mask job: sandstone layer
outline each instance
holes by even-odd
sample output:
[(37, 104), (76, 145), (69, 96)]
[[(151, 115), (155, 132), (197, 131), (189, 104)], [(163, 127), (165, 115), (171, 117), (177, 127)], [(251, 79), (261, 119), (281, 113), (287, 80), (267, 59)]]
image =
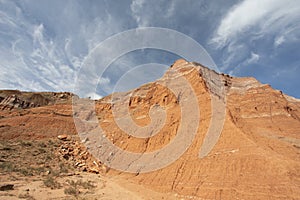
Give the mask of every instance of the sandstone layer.
[[(253, 78), (234, 78), (227, 75), (221, 75), (196, 63), (190, 63), (180, 59), (172, 65), (163, 78), (153, 83), (147, 84), (130, 92), (112, 95), (98, 101), (96, 105), (96, 110), (100, 125), (111, 142), (127, 151), (147, 153), (158, 150), (166, 145), (175, 138), (180, 127), (181, 117), (186, 117), (181, 114), (181, 102), (189, 99), (181, 99), (166, 87), (162, 86), (162, 82), (168, 82), (172, 77), (183, 76), (191, 85), (197, 98), (200, 114), (198, 130), (190, 146), (180, 158), (166, 167), (156, 171), (145, 173), (137, 173), (133, 175), (120, 172), (127, 179), (162, 192), (175, 192), (181, 195), (206, 199), (300, 199), (300, 122), (299, 101), (285, 95), (280, 91), (274, 90), (268, 85), (262, 84)], [(149, 138), (139, 138), (128, 136), (131, 129), (123, 130), (117, 125), (112, 109), (117, 103), (113, 100), (114, 96), (121, 100), (131, 98), (120, 109), (127, 106), (134, 122), (142, 127), (151, 123), (149, 111), (152, 105), (159, 105), (165, 109), (167, 114), (164, 125), (157, 134)], [(218, 126), (222, 126), (220, 136), (215, 132), (216, 145), (211, 141), (212, 150), (205, 156), (199, 158), (199, 153), (203, 147), (209, 130), (218, 131)], [(192, 103), (190, 107), (196, 107)], [(196, 123), (191, 119), (190, 123)], [(223, 111), (225, 104), (225, 114)]]
[[(97, 101), (85, 100), (95, 105), (95, 111), (81, 113), (75, 112), (75, 117), (79, 118), (80, 123), (74, 124), (72, 105), (68, 94), (65, 101), (59, 98), (44, 98), (45, 94), (31, 98), (36, 100), (19, 98), (23, 95), (11, 91), (10, 94), (0, 95), (0, 99), (2, 107), (0, 119), (0, 139), (41, 138), (54, 137), (63, 134), (74, 135), (84, 127), (81, 123), (96, 123), (101, 127), (106, 139), (114, 145), (127, 152), (138, 153), (142, 155), (158, 151), (175, 140), (179, 130), (187, 130), (176, 145), (175, 150), (186, 144), (185, 139), (189, 140), (190, 144), (181, 156), (173, 162), (165, 158), (170, 163), (158, 170), (143, 172), (152, 162), (147, 162), (135, 173), (128, 173), (121, 170), (115, 170), (113, 164), (128, 165), (127, 169), (133, 169), (135, 162), (119, 161), (114, 160), (114, 152), (110, 149), (101, 148), (95, 138), (89, 138), (89, 131), (93, 132), (93, 126), (86, 129), (86, 135), (79, 134), (83, 143), (67, 142), (64, 147), (68, 152), (61, 152), (75, 158), (74, 166), (80, 162), (74, 153), (68, 153), (70, 149), (80, 149), (85, 152), (82, 146), (86, 145), (90, 150), (97, 147), (91, 146), (91, 142), (99, 145), (96, 150), (100, 154), (112, 155), (110, 160), (98, 160), (97, 167), (93, 172), (104, 173), (111, 177), (118, 177), (125, 181), (141, 185), (149, 189), (159, 192), (176, 194), (178, 198), (187, 199), (300, 199), (300, 100), (290, 97), (266, 84), (262, 84), (253, 78), (238, 78), (223, 74), (219, 74), (197, 63), (188, 62), (183, 59), (175, 62), (161, 79), (128, 92), (112, 94)], [(126, 123), (122, 123), (123, 119), (129, 120), (129, 116), (131, 121), (126, 128)], [(197, 128), (195, 134), (192, 130), (195, 123)], [(189, 103), (191, 98), (195, 98), (196, 102)], [(176, 93), (175, 87), (181, 88)], [(164, 113), (156, 107), (164, 109)], [(175, 156), (171, 152), (169, 157)], [(189, 87), (184, 88), (187, 82)], [(184, 118), (190, 123), (185, 123)], [(93, 156), (98, 157), (97, 152)], [(89, 153), (85, 156), (91, 157)], [(94, 113), (95, 118), (91, 117)]]

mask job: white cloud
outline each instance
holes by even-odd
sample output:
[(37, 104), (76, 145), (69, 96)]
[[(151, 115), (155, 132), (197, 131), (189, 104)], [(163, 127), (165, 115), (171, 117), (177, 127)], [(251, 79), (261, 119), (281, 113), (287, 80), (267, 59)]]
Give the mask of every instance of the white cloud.
[[(242, 62), (249, 53), (248, 52), (249, 50), (245, 44), (241, 43), (230, 43), (227, 47), (227, 52), (224, 53), (224, 58), (222, 62), (223, 64), (224, 65), (220, 67), (222, 71), (224, 71), (233, 66), (231, 66), (231, 63), (235, 63), (233, 62), (238, 61)], [(237, 52), (239, 53), (236, 53)]]
[(275, 38), (274, 42), (274, 46), (277, 47), (284, 43), (286, 39), (285, 38), (285, 37), (281, 35), (281, 36)]
[[(299, 66), (298, 58), (296, 54), (299, 49), (298, 45), (300, 36), (300, 5), (298, 0), (239, 0), (223, 1), (221, 5), (218, 1), (186, 1), (178, 0), (153, 2), (142, 0), (122, 1), (115, 2), (111, 1), (65, 1), (56, 0), (48, 1), (20, 1), (0, 0), (0, 88), (14, 88), (28, 90), (72, 91), (76, 76), (84, 60), (96, 45), (116, 33), (137, 27), (154, 26), (174, 29), (190, 36), (204, 46), (211, 53), (215, 60), (223, 71), (234, 71), (233, 67), (257, 62), (261, 67), (263, 62), (274, 68), (274, 61), (264, 59), (273, 59), (279, 55), (276, 63), (288, 61), (290, 65)], [(111, 69), (106, 71), (105, 78), (93, 77), (95, 70), (102, 71), (104, 67), (100, 64), (86, 73), (87, 77), (100, 83), (98, 94), (105, 95), (112, 91), (117, 78), (136, 64), (142, 64), (148, 61), (154, 62), (170, 59), (163, 64), (171, 62), (173, 58), (155, 54), (153, 58), (145, 59), (140, 56), (127, 56), (119, 63), (112, 65)], [(149, 75), (141, 73), (139, 78), (146, 80)], [(219, 48), (208, 45), (210, 39)], [(87, 93), (94, 92), (89, 90), (89, 86), (84, 83)], [(112, 48), (107, 47), (108, 56)], [(125, 81), (124, 86), (132, 84)]]
[(171, 1), (171, 3), (166, 12), (166, 17), (168, 18), (172, 17), (175, 13), (176, 12), (175, 8), (176, 9), (175, 7), (176, 3), (175, 1)]
[(148, 24), (148, 22), (146, 20), (142, 18), (140, 14), (140, 10), (142, 10), (144, 3), (145, 5), (145, 0), (133, 0), (130, 6), (132, 13), (133, 18), (135, 19), (139, 27), (147, 26)]
[[(171, 23), (172, 25), (172, 20), (179, 20), (182, 16), (178, 15), (182, 8), (183, 7), (179, 4), (185, 3), (181, 1), (172, 0), (174, 1), (155, 1), (155, 3), (150, 1), (144, 0), (132, 0), (132, 2), (130, 6), (131, 11), (131, 15), (135, 21), (138, 27), (156, 26), (158, 25), (166, 27), (166, 26), (170, 26)], [(189, 10), (191, 5), (188, 4), (190, 3), (186, 3), (186, 9)]]
[(96, 93), (88, 93), (86, 96), (90, 98), (90, 99), (97, 100), (102, 98), (103, 96)]
[[(88, 3), (82, 5), (77, 2), (65, 2), (55, 1), (49, 5), (41, 3), (23, 1), (17, 4), (12, 1), (0, 1), (0, 84), (1, 88), (6, 88), (38, 91), (73, 91), (76, 74), (84, 59), (88, 54), (97, 44), (111, 35), (120, 31), (121, 25), (121, 20), (111, 16), (109, 12), (101, 12), (100, 8), (94, 10), (95, 15), (91, 12), (86, 15), (80, 15), (85, 5), (88, 9), (92, 10)], [(110, 79), (100, 79), (101, 84), (109, 84)]]
[(217, 47), (223, 47), (234, 40), (238, 37), (244, 34), (249, 30), (257, 29), (255, 33), (261, 36), (267, 33), (271, 33), (275, 31), (282, 31), (279, 29), (283, 29), (288, 26), (299, 26), (299, 24), (295, 24), (295, 19), (299, 19), (300, 15), (300, 5), (298, 1), (292, 0), (288, 0), (284, 1), (280, 0), (244, 0), (244, 1), (235, 6), (227, 13), (217, 29), (213, 38), (211, 42), (217, 45)]
[(43, 41), (43, 36), (44, 28), (43, 24), (41, 24), (39, 25), (34, 27), (33, 36), (33, 42), (36, 43), (42, 43)]
[[(254, 73), (258, 66), (268, 66), (272, 63), (272, 71), (280, 70), (278, 63), (283, 62), (293, 62), (298, 66), (298, 62), (292, 59), (297, 58), (291, 53), (287, 54), (285, 49), (281, 48), (278, 52), (277, 48), (284, 44), (285, 48), (298, 48), (294, 46), (299, 43), (300, 33), (300, 6), (299, 1), (293, 0), (288, 0), (284, 1), (278, 0), (244, 0), (231, 7), (225, 14), (214, 31), (213, 36), (207, 43), (214, 49), (219, 52), (221, 51), (222, 65), (221, 69), (232, 74), (246, 76), (257, 76), (262, 73)], [(268, 82), (275, 81), (265, 76), (260, 76), (261, 81)], [(250, 68), (246, 66), (257, 64)], [(271, 68), (264, 68), (265, 71)]]
[[(288, 27), (283, 29), (274, 39), (274, 47), (277, 47), (283, 44), (284, 43), (297, 43), (299, 42), (300, 32), (300, 24), (296, 24), (298, 25)], [(300, 16), (299, 15), (299, 19), (298, 22), (300, 20)]]
[(100, 80), (99, 78), (98, 84), (109, 84), (110, 83), (110, 79), (107, 77), (100, 77)]
[(260, 56), (259, 55), (254, 53), (255, 52), (251, 52), (251, 54), (250, 58), (248, 58), (245, 62), (246, 64), (250, 64), (257, 63), (260, 58)]

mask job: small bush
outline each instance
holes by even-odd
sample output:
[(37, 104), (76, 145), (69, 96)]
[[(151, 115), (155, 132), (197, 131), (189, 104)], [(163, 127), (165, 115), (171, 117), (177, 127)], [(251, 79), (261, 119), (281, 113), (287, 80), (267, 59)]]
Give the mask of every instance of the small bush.
[(30, 169), (21, 168), (14, 171), (17, 171), (25, 176), (33, 176), (33, 170), (29, 168)]
[(0, 165), (0, 169), (1, 169), (5, 172), (13, 172), (15, 170), (15, 166), (10, 162), (1, 162)]
[(97, 186), (93, 185), (91, 181), (86, 181), (84, 182), (80, 180), (78, 181), (77, 182), (78, 185), (83, 187), (85, 189), (92, 189), (96, 187)]
[(60, 168), (60, 172), (63, 173), (68, 173), (69, 171), (68, 165), (67, 167), (64, 163), (60, 163), (59, 166)]
[(75, 187), (71, 186), (73, 187), (69, 187), (65, 189), (64, 188), (64, 193), (68, 195), (71, 195), (75, 197), (78, 197), (79, 193), (79, 190)]
[(65, 194), (70, 195), (71, 195), (77, 198), (80, 193), (79, 188), (88, 189), (88, 190), (92, 189), (96, 187), (97, 186), (93, 185), (91, 181), (83, 181), (79, 180), (75, 182), (76, 181), (71, 180), (67, 180), (68, 184), (69, 182), (70, 187), (66, 188), (64, 191)]
[(52, 189), (57, 189), (61, 188), (61, 184), (55, 180), (52, 176), (48, 176), (47, 179), (46, 178), (43, 182), (46, 187), (50, 187)]
[(36, 199), (27, 193), (25, 194), (21, 194), (17, 197), (21, 199), (31, 200), (35, 200)]
[(43, 154), (47, 152), (44, 148), (38, 148), (39, 153)]
[(41, 142), (37, 145), (42, 148), (46, 148), (48, 146), (43, 142)]
[(32, 142), (28, 141), (21, 141), (21, 145), (24, 147), (28, 147), (33, 145)]

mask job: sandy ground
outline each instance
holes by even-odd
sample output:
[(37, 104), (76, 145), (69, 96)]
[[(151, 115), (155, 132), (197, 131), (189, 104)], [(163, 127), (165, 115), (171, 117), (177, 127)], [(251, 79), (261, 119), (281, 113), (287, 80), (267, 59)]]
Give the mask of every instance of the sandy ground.
[(46, 139), (42, 140), (4, 140), (0, 141), (0, 186), (13, 185), (13, 190), (0, 191), (0, 200), (29, 199), (27, 200), (70, 199), (85, 199), (89, 200), (104, 199), (108, 200), (123, 199), (149, 200), (160, 199), (172, 200), (173, 199), (179, 199), (178, 195), (165, 193), (159, 193), (136, 184), (124, 179), (120, 175), (109, 176), (104, 174), (100, 174), (85, 172), (78, 168), (74, 168), (73, 164), (69, 161), (65, 160), (61, 155), (57, 154), (57, 149), (60, 149), (65, 143), (57, 139)]
[[(1, 185), (8, 184), (14, 184), (14, 190), (4, 191), (0, 191), (0, 200), (31, 199), (47, 200), (52, 199), (96, 199), (110, 200), (117, 199), (133, 199), (137, 200), (164, 199), (179, 199), (175, 196), (157, 193), (140, 186), (133, 184), (127, 183), (125, 187), (120, 186), (121, 180), (117, 181), (118, 177), (110, 178), (104, 177), (96, 174), (86, 173), (80, 173), (77, 175), (62, 177), (57, 178), (56, 181), (62, 185), (62, 188), (58, 189), (52, 189), (44, 185), (43, 181), (32, 178), (29, 180), (23, 179), (25, 180), (10, 181), (2, 182)], [(66, 194), (65, 189), (70, 187), (69, 181), (73, 181), (91, 182), (95, 187), (90, 189), (78, 188), (79, 195), (71, 194)]]

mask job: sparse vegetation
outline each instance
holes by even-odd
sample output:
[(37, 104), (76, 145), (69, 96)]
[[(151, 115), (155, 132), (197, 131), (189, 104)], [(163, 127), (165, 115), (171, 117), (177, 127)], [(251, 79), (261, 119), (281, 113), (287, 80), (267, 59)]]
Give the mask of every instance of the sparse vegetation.
[(21, 146), (26, 147), (28, 147), (32, 146), (32, 142), (30, 141), (25, 141), (21, 140), (20, 142)]
[(33, 175), (34, 168), (16, 168), (15, 172), (18, 172), (24, 175), (25, 176), (33, 176), (34, 174)]
[(21, 167), (14, 163), (8, 162), (4, 162), (0, 163), (0, 169), (4, 172), (8, 172), (8, 173), (12, 172), (16, 172), (21, 174), (25, 176), (33, 176), (35, 174), (40, 174), (40, 173), (45, 171), (45, 169), (41, 167), (36, 168), (32, 167)]
[(95, 188), (96, 186), (90, 181), (85, 181), (79, 180), (75, 181), (71, 180), (69, 180), (67, 181), (70, 186), (64, 190), (64, 192), (65, 194), (75, 196), (73, 197), (78, 198), (81, 189), (91, 190)]
[(61, 188), (61, 184), (53, 178), (54, 177), (49, 175), (43, 182), (46, 187), (50, 187), (52, 189), (57, 189)]
[(92, 189), (96, 187), (97, 186), (93, 185), (91, 181), (85, 181), (79, 180), (75, 181), (71, 180), (66, 181), (68, 182), (70, 186), (77, 187), (81, 187), (85, 189)]
[(0, 165), (0, 169), (5, 172), (10, 172), (14, 171), (14, 165), (10, 162), (1, 162)]
[(17, 197), (21, 199), (31, 200), (35, 200), (36, 199), (27, 193), (23, 194), (21, 194)]
[(62, 173), (68, 173), (69, 171), (69, 166), (67, 166), (67, 165), (63, 163), (59, 163), (60, 171)]
[(44, 148), (38, 148), (39, 153), (43, 154), (47, 152)]
[(79, 194), (79, 190), (74, 186), (70, 186), (72, 187), (69, 187), (65, 189), (64, 188), (64, 192), (65, 194), (75, 196), (73, 197), (77, 198)]
[(58, 176), (62, 173), (67, 173), (73, 169), (71, 165), (55, 155), (55, 147), (59, 141), (54, 139), (44, 141), (42, 140), (33, 142), (25, 140), (11, 141), (0, 141), (0, 168), (1, 172), (8, 173), (17, 173), (18, 175), (29, 176), (42, 176), (46, 175), (50, 173), (53, 177)]
[[(61, 147), (62, 142), (55, 139), (49, 139), (43, 140), (30, 141), (26, 140), (4, 141), (0, 141), (0, 171), (5, 174), (9, 174), (9, 181), (18, 180), (23, 180), (38, 181), (42, 181), (42, 185), (44, 185), (44, 189), (52, 190), (59, 189), (64, 190), (65, 195), (68, 195), (70, 199), (82, 199), (85, 194), (90, 193), (95, 193), (94, 188), (96, 187), (93, 182), (84, 180), (68, 180), (68, 185), (64, 185), (57, 179), (62, 176), (67, 176), (74, 171), (74, 166), (62, 157), (57, 155), (57, 146)], [(28, 199), (33, 200), (32, 194), (29, 192), (23, 192), (17, 197), (20, 199)]]

